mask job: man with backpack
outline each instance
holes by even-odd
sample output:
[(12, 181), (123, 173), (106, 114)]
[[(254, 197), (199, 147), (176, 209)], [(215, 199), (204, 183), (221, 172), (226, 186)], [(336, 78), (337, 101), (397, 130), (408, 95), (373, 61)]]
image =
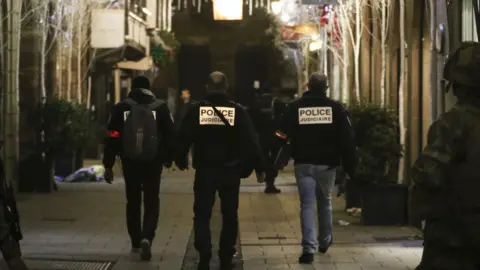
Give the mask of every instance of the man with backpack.
[(212, 256), (212, 248), (210, 226), (210, 220), (217, 190), (221, 201), (222, 225), (218, 254), (220, 261), (221, 269), (232, 269), (233, 265), (232, 260), (236, 250), (236, 243), (238, 235), (238, 211), (240, 184), (240, 179), (248, 177), (255, 169), (258, 181), (263, 183), (265, 167), (256, 132), (244, 107), (229, 100), (226, 91), (228, 87), (226, 75), (217, 71), (209, 76), (207, 87), (207, 95), (205, 100), (195, 103), (187, 113), (180, 126), (177, 138), (179, 147), (178, 155), (175, 161), (180, 170), (185, 170), (188, 166), (185, 158), (191, 146), (195, 147), (193, 161), (196, 169), (194, 187), (194, 245), (200, 256), (200, 260), (197, 270), (210, 270), (209, 264)]
[[(113, 173), (112, 169), (117, 155), (121, 157), (126, 192), (127, 204), (126, 210), (127, 220), (127, 227), (132, 246), (132, 252), (141, 254), (141, 260), (151, 260), (151, 244), (154, 238), (159, 216), (159, 196), (160, 182), (163, 165), (170, 166), (172, 158), (173, 148), (174, 124), (170, 112), (166, 103), (157, 99), (150, 90), (150, 81), (145, 77), (141, 76), (135, 78), (132, 83), (132, 89), (127, 98), (113, 107), (108, 125), (108, 136), (105, 142), (104, 156), (103, 163), (105, 167), (105, 180), (110, 184), (113, 180)], [(141, 214), (142, 196), (144, 208), (143, 225), (141, 221)]]

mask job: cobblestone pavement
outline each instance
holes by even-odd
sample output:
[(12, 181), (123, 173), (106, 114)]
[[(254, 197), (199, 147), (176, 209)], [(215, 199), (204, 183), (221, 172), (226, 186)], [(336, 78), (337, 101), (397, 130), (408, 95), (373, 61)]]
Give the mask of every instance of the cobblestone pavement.
[[(162, 180), (160, 221), (156, 239), (153, 244), (153, 258), (151, 262), (141, 262), (129, 253), (130, 246), (125, 227), (125, 202), (122, 178), (118, 178), (113, 185), (102, 183), (79, 183), (61, 184), (58, 192), (51, 194), (19, 194), (19, 203), (25, 239), (21, 242), (25, 258), (38, 259), (107, 261), (115, 262), (112, 270), (140, 269), (144, 270), (157, 269), (194, 269), (192, 262), (183, 263), (192, 229), (192, 208), (193, 202), (192, 189), (192, 172), (165, 172)], [(243, 181), (240, 208), (240, 236), (243, 265), (239, 265), (238, 269), (256, 270), (279, 269), (370, 269), (413, 269), (418, 264), (421, 254), (421, 245), (419, 241), (402, 240), (417, 233), (411, 228), (386, 227), (366, 227), (354, 224), (359, 221), (342, 213), (343, 203), (339, 198), (334, 200), (335, 213), (334, 244), (326, 255), (317, 255), (313, 266), (299, 266), (297, 260), (300, 250), (300, 225), (298, 211), (298, 199), (293, 177), (288, 173), (283, 173), (278, 180), (278, 184), (284, 192), (279, 195), (263, 195), (263, 187), (251, 179)], [(349, 221), (352, 225), (342, 226), (337, 224), (339, 219)], [(219, 218), (215, 218), (211, 223), (219, 223)], [(98, 268), (71, 268), (73, 269), (96, 269)]]

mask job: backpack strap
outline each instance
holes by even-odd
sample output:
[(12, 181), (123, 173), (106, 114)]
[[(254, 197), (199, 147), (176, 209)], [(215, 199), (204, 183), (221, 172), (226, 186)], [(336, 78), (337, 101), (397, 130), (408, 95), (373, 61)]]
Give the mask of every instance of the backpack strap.
[(205, 103), (206, 105), (211, 106), (214, 111), (214, 112), (221, 120), (226, 126), (231, 127), (231, 124), (229, 122), (224, 116), (215, 106), (216, 105), (214, 105), (207, 101), (205, 101)]

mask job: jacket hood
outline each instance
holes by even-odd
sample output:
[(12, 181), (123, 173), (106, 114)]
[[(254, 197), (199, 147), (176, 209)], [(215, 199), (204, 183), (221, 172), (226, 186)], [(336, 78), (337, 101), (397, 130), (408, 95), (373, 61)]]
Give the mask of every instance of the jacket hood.
[(130, 98), (136, 102), (140, 104), (148, 104), (153, 102), (156, 100), (156, 96), (150, 90), (141, 88), (135, 88), (137, 89), (132, 89), (128, 96)]

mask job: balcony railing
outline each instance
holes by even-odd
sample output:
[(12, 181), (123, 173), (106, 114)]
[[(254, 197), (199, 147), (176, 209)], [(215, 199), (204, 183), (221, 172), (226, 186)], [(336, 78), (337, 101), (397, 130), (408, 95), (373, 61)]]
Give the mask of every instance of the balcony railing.
[(133, 42), (141, 46), (146, 50), (146, 54), (148, 55), (150, 50), (150, 39), (146, 32), (147, 27), (147, 23), (143, 19), (131, 12), (129, 12), (127, 20), (127, 26), (125, 39), (128, 41)]

